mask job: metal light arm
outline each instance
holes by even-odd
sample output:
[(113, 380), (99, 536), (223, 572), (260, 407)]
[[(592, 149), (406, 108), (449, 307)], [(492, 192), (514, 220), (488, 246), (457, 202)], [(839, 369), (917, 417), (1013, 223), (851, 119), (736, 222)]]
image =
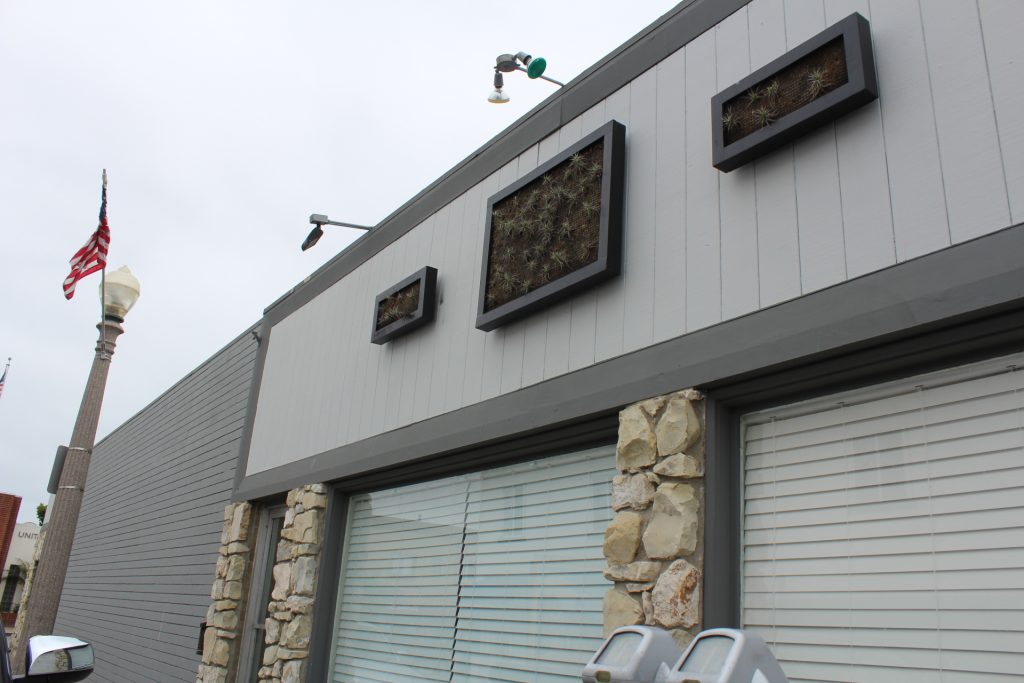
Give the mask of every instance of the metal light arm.
[[(535, 77), (550, 82), (559, 86), (564, 86), (564, 83), (549, 77), (542, 74)], [(516, 69), (525, 73), (529, 74), (528, 69), (517, 65)]]
[(328, 225), (353, 228), (365, 230), (370, 230), (374, 226), (367, 226), (330, 220), (326, 215), (316, 214), (311, 214), (309, 222), (312, 224), (319, 226)]
[(303, 242), (301, 246), (302, 251), (306, 251), (317, 243), (323, 234), (322, 226), (327, 225), (352, 228), (369, 231), (373, 226), (367, 226), (330, 220), (326, 215), (318, 214), (312, 214), (309, 222), (315, 226)]

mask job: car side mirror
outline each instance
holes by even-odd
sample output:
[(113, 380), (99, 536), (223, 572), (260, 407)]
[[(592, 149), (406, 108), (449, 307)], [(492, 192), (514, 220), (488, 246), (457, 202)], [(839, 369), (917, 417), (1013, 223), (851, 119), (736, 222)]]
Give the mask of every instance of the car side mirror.
[(26, 675), (22, 680), (26, 682), (45, 683), (71, 683), (85, 679), (92, 673), (94, 665), (94, 653), (91, 645), (76, 638), (48, 635), (31, 637), (28, 641)]

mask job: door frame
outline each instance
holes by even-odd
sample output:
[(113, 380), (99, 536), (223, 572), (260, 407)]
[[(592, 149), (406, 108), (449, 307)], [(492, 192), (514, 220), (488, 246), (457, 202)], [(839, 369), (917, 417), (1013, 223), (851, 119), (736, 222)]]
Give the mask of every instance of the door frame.
[(245, 615), (241, 632), (242, 639), (240, 651), (238, 672), (236, 680), (240, 683), (256, 680), (256, 675), (262, 663), (256, 659), (262, 656), (264, 645), (265, 624), (267, 608), (273, 588), (273, 568), (276, 563), (277, 548), (287, 507), (283, 505), (273, 505), (260, 509), (256, 535), (256, 541), (252, 557), (252, 567), (250, 585), (246, 599)]

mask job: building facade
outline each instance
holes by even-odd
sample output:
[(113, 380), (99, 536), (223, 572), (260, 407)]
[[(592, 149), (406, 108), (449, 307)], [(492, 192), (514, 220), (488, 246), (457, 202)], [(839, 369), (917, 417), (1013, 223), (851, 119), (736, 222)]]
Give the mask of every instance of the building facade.
[[(1011, 0), (929, 2), (848, 0), (686, 0), (413, 198), (264, 312), (258, 349), (247, 333), (97, 447), (58, 624), (107, 646), (98, 680), (300, 681), (573, 681), (605, 632), (624, 623), (664, 626), (682, 646), (703, 627), (743, 627), (763, 634), (792, 681), (1011, 681), (1024, 666), (1024, 466), (1024, 95), (1024, 4)], [(106, 528), (116, 489), (133, 491), (117, 534)]]
[[(14, 596), (15, 591), (20, 594), (22, 581), (20, 564), (15, 566), (8, 562), (11, 547), (16, 541), (17, 518), (22, 498), (10, 494), (0, 493), (0, 567), (3, 571), (2, 582), (3, 592), (0, 596), (0, 613), (5, 633), (13, 626), (16, 615)], [(11, 599), (7, 600), (8, 593), (12, 594)]]
[(257, 346), (248, 329), (95, 446), (54, 630), (56, 634), (73, 635), (94, 645), (96, 665), (90, 680), (123, 683), (152, 682), (167, 683), (194, 680), (202, 625), (209, 600), (210, 581), (217, 559), (223, 508), (229, 502)]
[(13, 532), (4, 565), (3, 573), (0, 577), (0, 618), (2, 618), (5, 632), (10, 635), (13, 631), (22, 596), (27, 575), (33, 559), (35, 547), (39, 536), (39, 525), (31, 522), (24, 522), (14, 525)]
[(0, 493), (0, 566), (6, 566), (6, 562), (8, 551), (14, 537), (14, 533), (21, 502), (21, 498), (11, 494)]
[[(571, 681), (606, 631), (627, 622), (661, 624), (683, 644), (702, 627), (754, 628), (768, 640), (792, 680), (1011, 680), (1019, 671), (1024, 556), (1022, 352), (1024, 311), (1024, 56), (1016, 36), (1024, 24), (1024, 5), (990, 0), (931, 3), (846, 1), (686, 1), (450, 171), (266, 311), (232, 507), (227, 512), (199, 681)], [(621, 214), (621, 265), (601, 282), (576, 283), (551, 304), (522, 275), (496, 274), (500, 258), (538, 263), (535, 245), (512, 239), (535, 228), (511, 223), (510, 197), (570, 175), (593, 134), (615, 122), (624, 130), (624, 157), (604, 156), (606, 177), (621, 163), (621, 194), (601, 194), (601, 211)], [(788, 113), (779, 93), (802, 84), (817, 98), (821, 77), (803, 45), (817, 38), (822, 45), (860, 45), (871, 59), (846, 63), (843, 84), (869, 76), (865, 96), (832, 120)], [(381, 307), (412, 281), (437, 315), (408, 334), (388, 338)], [(523, 310), (493, 325), (490, 278), (516, 278)], [(724, 140), (741, 135), (765, 142), (726, 173), (714, 167)], [(752, 134), (732, 130), (739, 110), (755, 120)], [(867, 33), (824, 34), (847, 20)], [(436, 269), (436, 285), (412, 276)]]

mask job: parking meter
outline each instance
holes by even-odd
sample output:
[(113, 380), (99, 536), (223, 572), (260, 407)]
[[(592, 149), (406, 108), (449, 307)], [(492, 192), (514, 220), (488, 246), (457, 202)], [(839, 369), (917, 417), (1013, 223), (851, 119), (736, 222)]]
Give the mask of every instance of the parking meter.
[(581, 679), (585, 683), (652, 683), (660, 666), (668, 666), (679, 659), (680, 650), (669, 633), (659, 628), (644, 626), (625, 626), (615, 630), (604, 642), (584, 668)]
[(730, 629), (712, 629), (699, 633), (673, 667), (661, 666), (653, 683), (787, 683), (787, 678), (764, 640), (753, 632)]

